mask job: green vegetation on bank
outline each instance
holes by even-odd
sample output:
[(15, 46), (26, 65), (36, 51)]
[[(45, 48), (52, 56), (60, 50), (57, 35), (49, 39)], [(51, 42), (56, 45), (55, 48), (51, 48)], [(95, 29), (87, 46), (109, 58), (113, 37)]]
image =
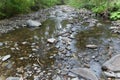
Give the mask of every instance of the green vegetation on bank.
[(0, 19), (7, 18), (20, 13), (26, 13), (31, 11), (31, 9), (34, 10), (38, 10), (40, 8), (44, 8), (48, 7), (53, 6), (56, 4), (59, 4), (61, 0), (0, 0)]
[(66, 4), (72, 6), (76, 8), (86, 8), (93, 11), (94, 13), (99, 14), (106, 18), (108, 18), (112, 20), (115, 20), (120, 19), (120, 0), (0, 0), (0, 19), (7, 18), (17, 14), (24, 13), (26, 13), (32, 11), (32, 10), (35, 11), (41, 8), (45, 8), (50, 7), (56, 5), (62, 4)]
[(67, 3), (67, 4), (77, 8), (86, 8), (93, 11), (94, 13), (99, 14), (103, 16), (112, 20), (115, 20), (120, 19), (120, 0), (68, 0)]

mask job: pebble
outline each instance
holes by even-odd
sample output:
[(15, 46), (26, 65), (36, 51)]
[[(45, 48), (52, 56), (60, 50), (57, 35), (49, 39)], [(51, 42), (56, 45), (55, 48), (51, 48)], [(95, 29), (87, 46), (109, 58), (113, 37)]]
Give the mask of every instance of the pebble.
[(99, 46), (93, 44), (89, 44), (85, 46), (87, 47), (85, 48), (95, 49)]
[(51, 38), (47, 40), (47, 42), (52, 43), (53, 43), (57, 40), (53, 38)]
[(3, 56), (2, 61), (4, 61), (8, 60), (11, 56), (12, 55), (5, 55), (7, 56)]

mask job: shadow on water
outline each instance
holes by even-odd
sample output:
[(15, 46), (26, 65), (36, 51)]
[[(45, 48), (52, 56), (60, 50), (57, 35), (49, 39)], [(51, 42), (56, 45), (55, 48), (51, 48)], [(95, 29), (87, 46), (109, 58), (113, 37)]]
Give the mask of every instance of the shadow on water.
[[(47, 39), (54, 37), (55, 39), (55, 37), (59, 31), (58, 27), (59, 27), (55, 20), (51, 19), (48, 19), (44, 22), (43, 22), (41, 27), (36, 29), (23, 28), (15, 30), (5, 34), (2, 34), (0, 37), (0, 42), (4, 44), (3, 46), (0, 46), (0, 57), (1, 58), (6, 55), (10, 54), (11, 55), (10, 59), (9, 59), (5, 61), (4, 62), (0, 59), (0, 75), (11, 76), (15, 76), (16, 72), (16, 69), (22, 67), (27, 67), (25, 66), (30, 65), (32, 66), (33, 64), (37, 64), (41, 66), (42, 70), (46, 70), (46, 69), (51, 67), (54, 63), (55, 59), (53, 58), (49, 58), (55, 54), (57, 54), (57, 50), (54, 46), (54, 44), (49, 44), (47, 43)], [(62, 21), (61, 24), (60, 22), (61, 26), (65, 26), (67, 23), (67, 21)]]

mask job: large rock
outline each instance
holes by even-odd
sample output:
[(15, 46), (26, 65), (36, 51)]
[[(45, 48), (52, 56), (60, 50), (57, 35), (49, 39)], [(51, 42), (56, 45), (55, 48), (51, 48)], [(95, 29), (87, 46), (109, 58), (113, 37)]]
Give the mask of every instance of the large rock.
[(40, 22), (32, 20), (27, 20), (27, 26), (30, 27), (38, 27), (42, 24)]
[(70, 71), (72, 72), (87, 79), (92, 80), (98, 80), (98, 79), (94, 73), (94, 72), (87, 68), (75, 68)]
[(113, 57), (109, 60), (104, 63), (102, 67), (114, 72), (114, 71), (118, 71), (116, 72), (120, 71), (120, 61), (119, 63), (120, 59), (120, 54), (117, 55)]

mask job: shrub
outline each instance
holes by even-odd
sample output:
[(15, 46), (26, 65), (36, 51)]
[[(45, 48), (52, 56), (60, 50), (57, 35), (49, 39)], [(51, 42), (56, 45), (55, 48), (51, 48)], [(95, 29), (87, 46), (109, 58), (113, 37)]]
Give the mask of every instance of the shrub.
[(34, 0), (1, 0), (0, 3), (0, 18), (4, 17), (8, 17), (14, 15), (15, 14), (28, 12), (30, 9), (30, 5), (31, 7), (34, 3)]
[(120, 11), (116, 11), (118, 12), (112, 12), (110, 16), (110, 19), (115, 20), (120, 19)]

